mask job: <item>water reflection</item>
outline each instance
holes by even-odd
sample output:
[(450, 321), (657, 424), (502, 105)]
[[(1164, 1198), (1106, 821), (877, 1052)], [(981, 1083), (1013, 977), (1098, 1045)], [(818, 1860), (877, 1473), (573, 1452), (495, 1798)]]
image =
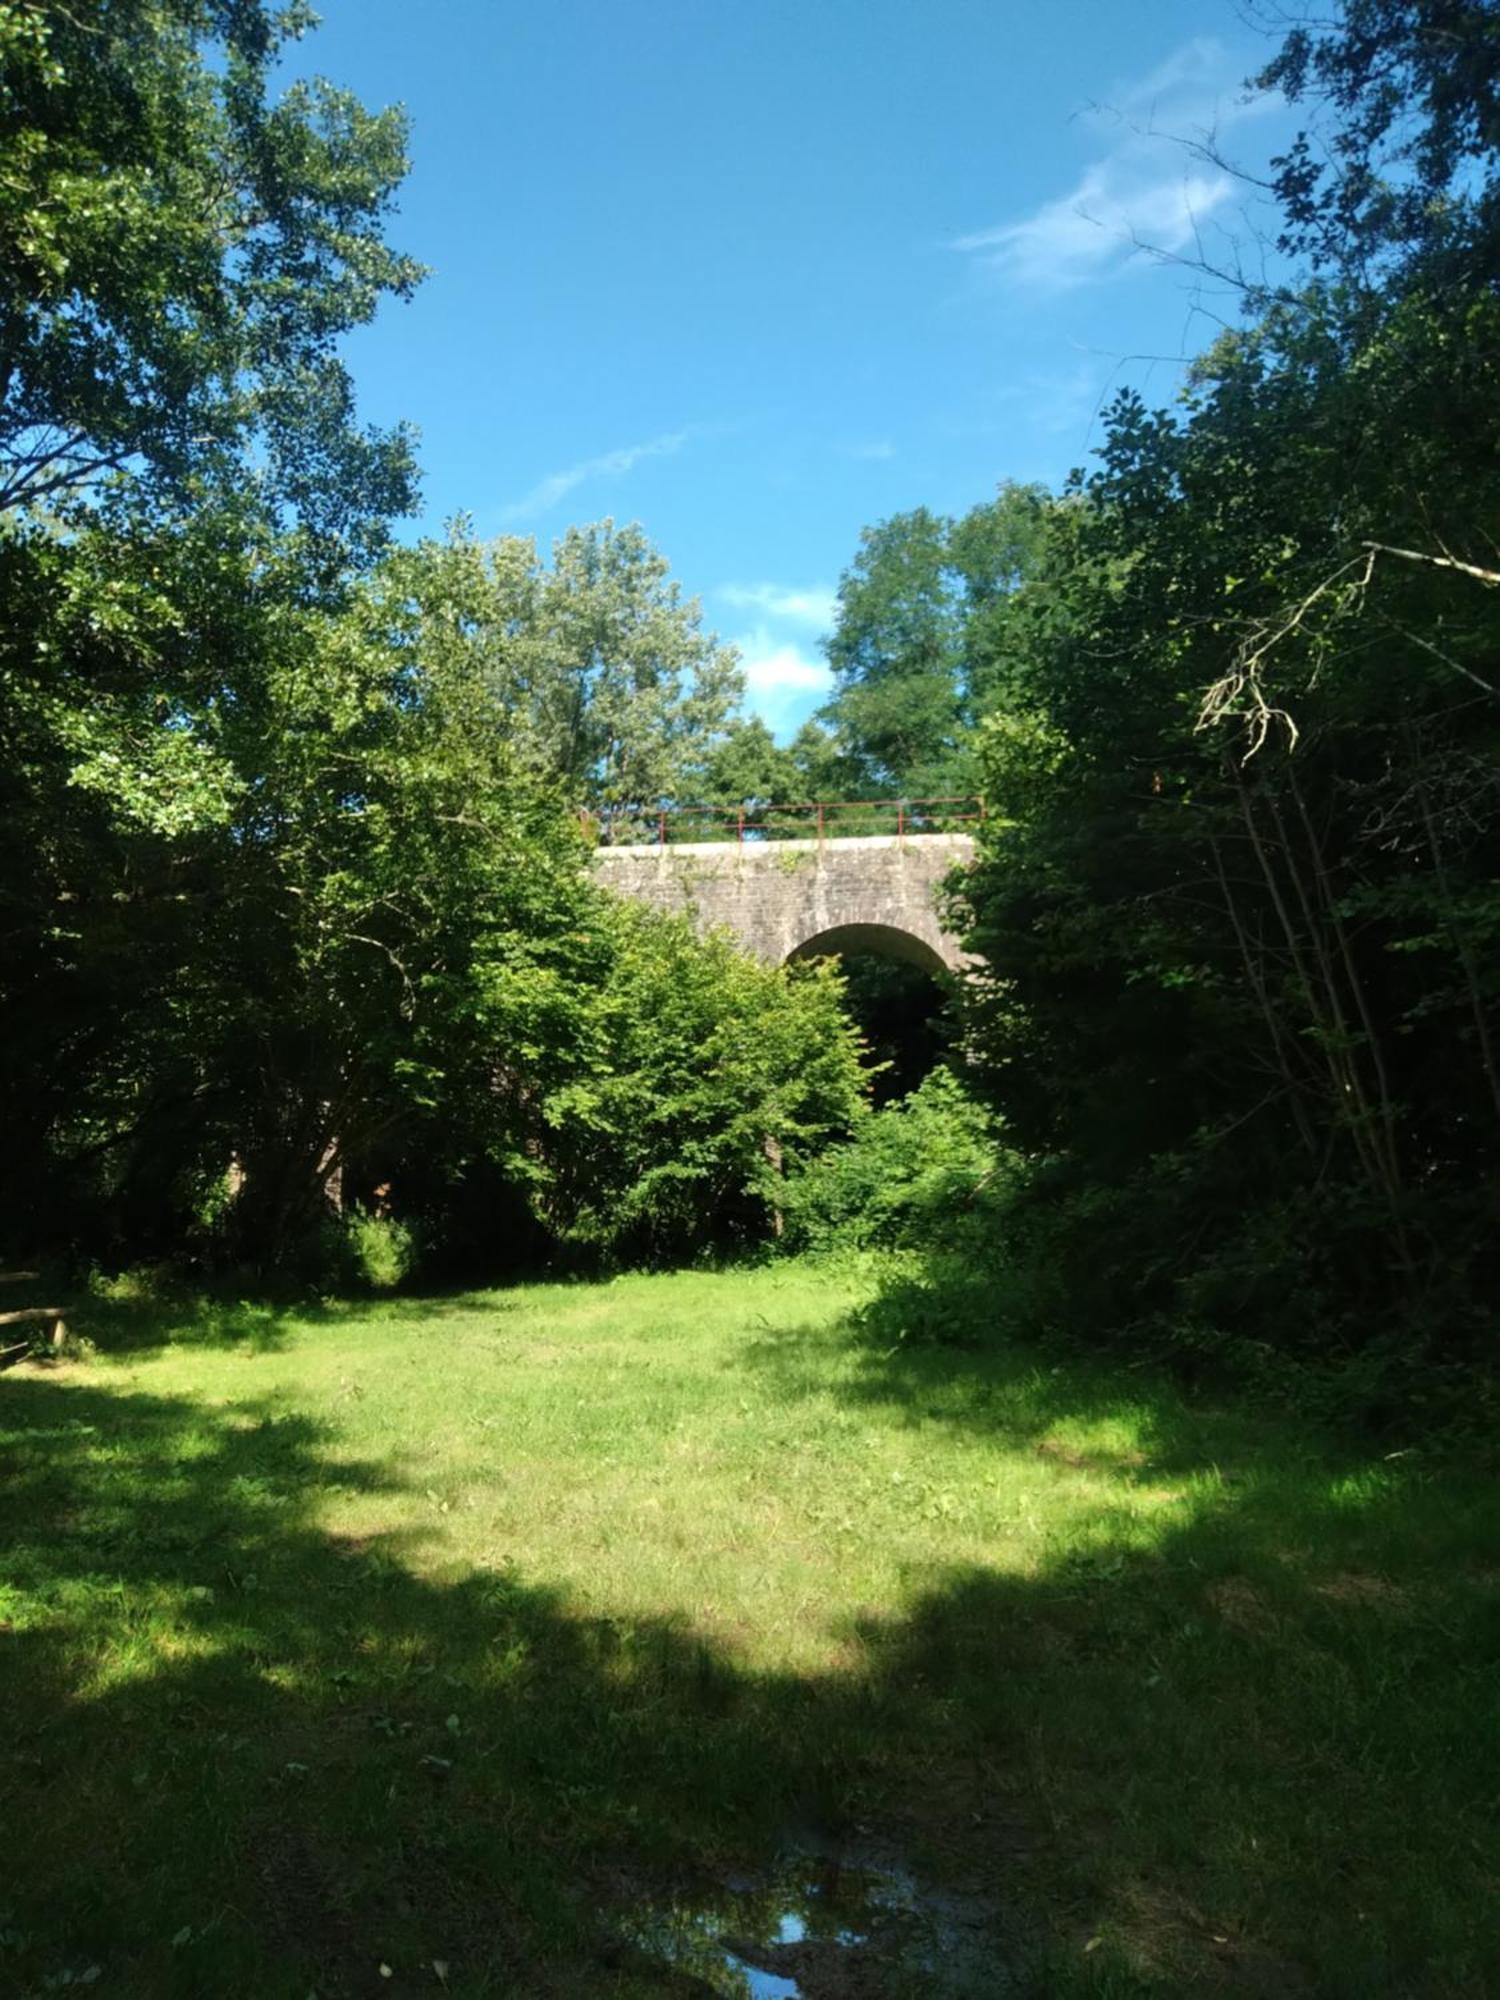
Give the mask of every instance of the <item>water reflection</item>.
[(837, 1996), (921, 1993), (933, 2000), (959, 2000), (1003, 1994), (1012, 1987), (1000, 1952), (995, 1909), (986, 1899), (923, 1888), (904, 1866), (846, 1853), (795, 1851), (760, 1878), (739, 1878), (639, 1913), (624, 1927), (632, 1943), (655, 1961), (698, 1979), (706, 1991), (734, 2000), (829, 2000)]

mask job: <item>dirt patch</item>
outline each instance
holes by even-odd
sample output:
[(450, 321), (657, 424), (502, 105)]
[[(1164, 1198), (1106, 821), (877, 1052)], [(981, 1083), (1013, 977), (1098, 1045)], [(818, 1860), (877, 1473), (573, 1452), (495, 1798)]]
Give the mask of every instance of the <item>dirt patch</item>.
[(1221, 1991), (1257, 1996), (1257, 2000), (1301, 2000), (1313, 1991), (1302, 1969), (1231, 1924), (1222, 1924), (1180, 1894), (1139, 1885), (1122, 1891), (1121, 1925), (1135, 1955), (1153, 1969), (1164, 1990)]
[(345, 1560), (361, 1560), (368, 1556), (375, 1544), (374, 1536), (334, 1533), (326, 1535), (326, 1545), (330, 1553)]
[(348, 1902), (332, 1869), (304, 1837), (285, 1829), (268, 1829), (257, 1846), (254, 1868), (262, 1889), (268, 1921), (275, 1932), (298, 1952), (308, 1954), (326, 1975), (346, 1974), (358, 1961), (356, 1928)]
[(1118, 1472), (1122, 1470), (1138, 1470), (1148, 1463), (1145, 1454), (1133, 1450), (1116, 1453), (1078, 1450), (1053, 1439), (1044, 1439), (1037, 1444), (1036, 1451), (1039, 1456), (1072, 1469), (1079, 1470)]
[(1383, 1577), (1371, 1573), (1339, 1572), (1314, 1585), (1315, 1594), (1329, 1602), (1361, 1608), (1372, 1608), (1390, 1612), (1404, 1612), (1410, 1608), (1411, 1598), (1409, 1590)]
[(1279, 1629), (1279, 1620), (1258, 1588), (1245, 1578), (1226, 1578), (1208, 1586), (1205, 1594), (1209, 1603), (1225, 1622), (1234, 1629), (1251, 1636), (1270, 1637)]

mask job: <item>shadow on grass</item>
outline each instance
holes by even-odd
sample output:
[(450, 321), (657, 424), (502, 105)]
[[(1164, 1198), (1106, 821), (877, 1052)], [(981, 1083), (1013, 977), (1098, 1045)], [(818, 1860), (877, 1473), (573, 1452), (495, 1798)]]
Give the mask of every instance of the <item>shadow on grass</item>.
[[(1495, 1441), (1478, 1416), (1462, 1445), (1432, 1426), (1431, 1406), (1386, 1413), (1378, 1436), (1361, 1424), (1361, 1402), (1340, 1399), (1335, 1375), (1295, 1374), (1282, 1358), (1250, 1341), (1235, 1347), (1231, 1363), (1218, 1345), (1152, 1356), (1128, 1338), (1119, 1347), (1030, 1338), (1024, 1330), (1044, 1319), (1024, 1297), (1018, 1306), (1007, 1293), (1008, 1278), (955, 1254), (890, 1259), (871, 1295), (833, 1333), (842, 1397), (904, 1427), (936, 1423), (959, 1433), (1032, 1439), (1040, 1453), (1066, 1465), (1108, 1472), (1123, 1480), (1198, 1475), (1233, 1486), (1240, 1515), (1264, 1496), (1273, 1504), (1369, 1466), (1402, 1464), (1412, 1472), (1450, 1460), (1469, 1470), (1471, 1487), (1495, 1467)], [(775, 1330), (746, 1343), (741, 1360), (787, 1402), (828, 1393), (831, 1333), (816, 1327)]]
[[(1213, 1470), (1226, 1482), (1253, 1482), (1265, 1451), (1273, 1454), (1279, 1480), (1299, 1458), (1313, 1479), (1325, 1479), (1339, 1446), (1315, 1426), (1245, 1399), (1184, 1394), (1161, 1370), (1132, 1359), (1053, 1351), (1004, 1336), (1003, 1301), (964, 1278), (952, 1290), (903, 1273), (888, 1281), (870, 1302), (835, 1328), (804, 1326), (759, 1333), (742, 1348), (739, 1360), (782, 1402), (827, 1396), (832, 1364), (842, 1400), (904, 1427), (931, 1425), (1032, 1443), (1060, 1465), (1149, 1480)], [(982, 1309), (992, 1330), (984, 1340), (963, 1335)], [(1367, 1460), (1351, 1449), (1345, 1453), (1351, 1468)], [(933, 1332), (945, 1319), (959, 1333)]]
[(706, 1990), (620, 1948), (618, 1922), (661, 1895), (765, 1858), (789, 1823), (879, 1829), (937, 1880), (983, 1887), (1004, 1913), (986, 1993), (1438, 1993), (1487, 1990), (1500, 1956), (1484, 1902), (1493, 1867), (1495, 1592), (1474, 1551), (1494, 1508), (1464, 1516), (1392, 1473), (1360, 1481), (1288, 1475), (1279, 1509), (1246, 1505), (1233, 1487), (1167, 1499), (1149, 1541), (1100, 1532), (1025, 1575), (975, 1567), (938, 1577), (903, 1612), (859, 1627), (841, 1673), (818, 1679), (746, 1672), (679, 1621), (584, 1618), (543, 1581), (503, 1568), (438, 1583), (396, 1539), (342, 1539), (319, 1525), (329, 1495), (395, 1489), (382, 1467), (339, 1460), (317, 1423), (22, 1374), (0, 1383), (0, 1674), (7, 1728), (0, 1764), (7, 1843), (0, 1988), (28, 1996), (99, 1969), (98, 1990), (128, 1995), (671, 1994)]
[(223, 1288), (216, 1290), (193, 1284), (169, 1271), (126, 1274), (81, 1285), (68, 1279), (43, 1276), (8, 1285), (0, 1296), (0, 1310), (46, 1303), (63, 1307), (71, 1335), (110, 1355), (145, 1355), (166, 1347), (242, 1348), (255, 1354), (281, 1351), (302, 1328), (378, 1316), (386, 1324), (409, 1324), (414, 1332), (441, 1329), (445, 1321), (470, 1313), (481, 1300), (487, 1319), (510, 1309), (504, 1296), (466, 1288), (438, 1294), (334, 1297), (311, 1295), (245, 1297)]

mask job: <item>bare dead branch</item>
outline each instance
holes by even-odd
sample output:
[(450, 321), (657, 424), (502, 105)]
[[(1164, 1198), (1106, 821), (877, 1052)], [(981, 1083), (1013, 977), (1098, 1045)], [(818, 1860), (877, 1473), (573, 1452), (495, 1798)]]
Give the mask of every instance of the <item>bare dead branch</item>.
[(1374, 554), (1383, 553), (1405, 560), (1453, 570), (1476, 579), (1487, 587), (1500, 587), (1500, 571), (1489, 570), (1445, 554), (1439, 555), (1406, 549), (1366, 539), (1361, 545)]
[(1262, 623), (1244, 640), (1232, 666), (1205, 694), (1194, 730), (1199, 733), (1234, 715), (1244, 719), (1250, 742), (1242, 761), (1247, 762), (1263, 748), (1274, 724), (1280, 722), (1287, 731), (1288, 747), (1295, 748), (1300, 730), (1289, 711), (1268, 701), (1262, 683), (1262, 667), (1271, 653), (1302, 626), (1311, 611), (1337, 584), (1364, 565), (1355, 589), (1362, 590), (1368, 585), (1376, 560), (1372, 551), (1363, 558), (1356, 557), (1342, 565), (1311, 590), (1271, 632)]

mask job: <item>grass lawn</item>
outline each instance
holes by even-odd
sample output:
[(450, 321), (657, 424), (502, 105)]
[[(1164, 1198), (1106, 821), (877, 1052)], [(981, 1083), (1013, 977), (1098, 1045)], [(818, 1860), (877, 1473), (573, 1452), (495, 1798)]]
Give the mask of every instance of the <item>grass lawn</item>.
[(1496, 1822), (1500, 1503), (1489, 1481), (1407, 1456), (1358, 1458), (1260, 1414), (1195, 1406), (1132, 1372), (909, 1348), (860, 1329), (861, 1279), (794, 1265), (282, 1313), (250, 1308), (95, 1308), (96, 1356), (0, 1376), (1, 1993), (209, 1996), (657, 1994), (792, 1990), (712, 1962), (667, 1966), (654, 1956), (657, 1916), (751, 1893), (787, 1843), (892, 1855), (936, 1897), (969, 1897), (987, 1969), (864, 1958), (798, 1974), (805, 1994), (1008, 1993), (1479, 1994), (1500, 1989)]

